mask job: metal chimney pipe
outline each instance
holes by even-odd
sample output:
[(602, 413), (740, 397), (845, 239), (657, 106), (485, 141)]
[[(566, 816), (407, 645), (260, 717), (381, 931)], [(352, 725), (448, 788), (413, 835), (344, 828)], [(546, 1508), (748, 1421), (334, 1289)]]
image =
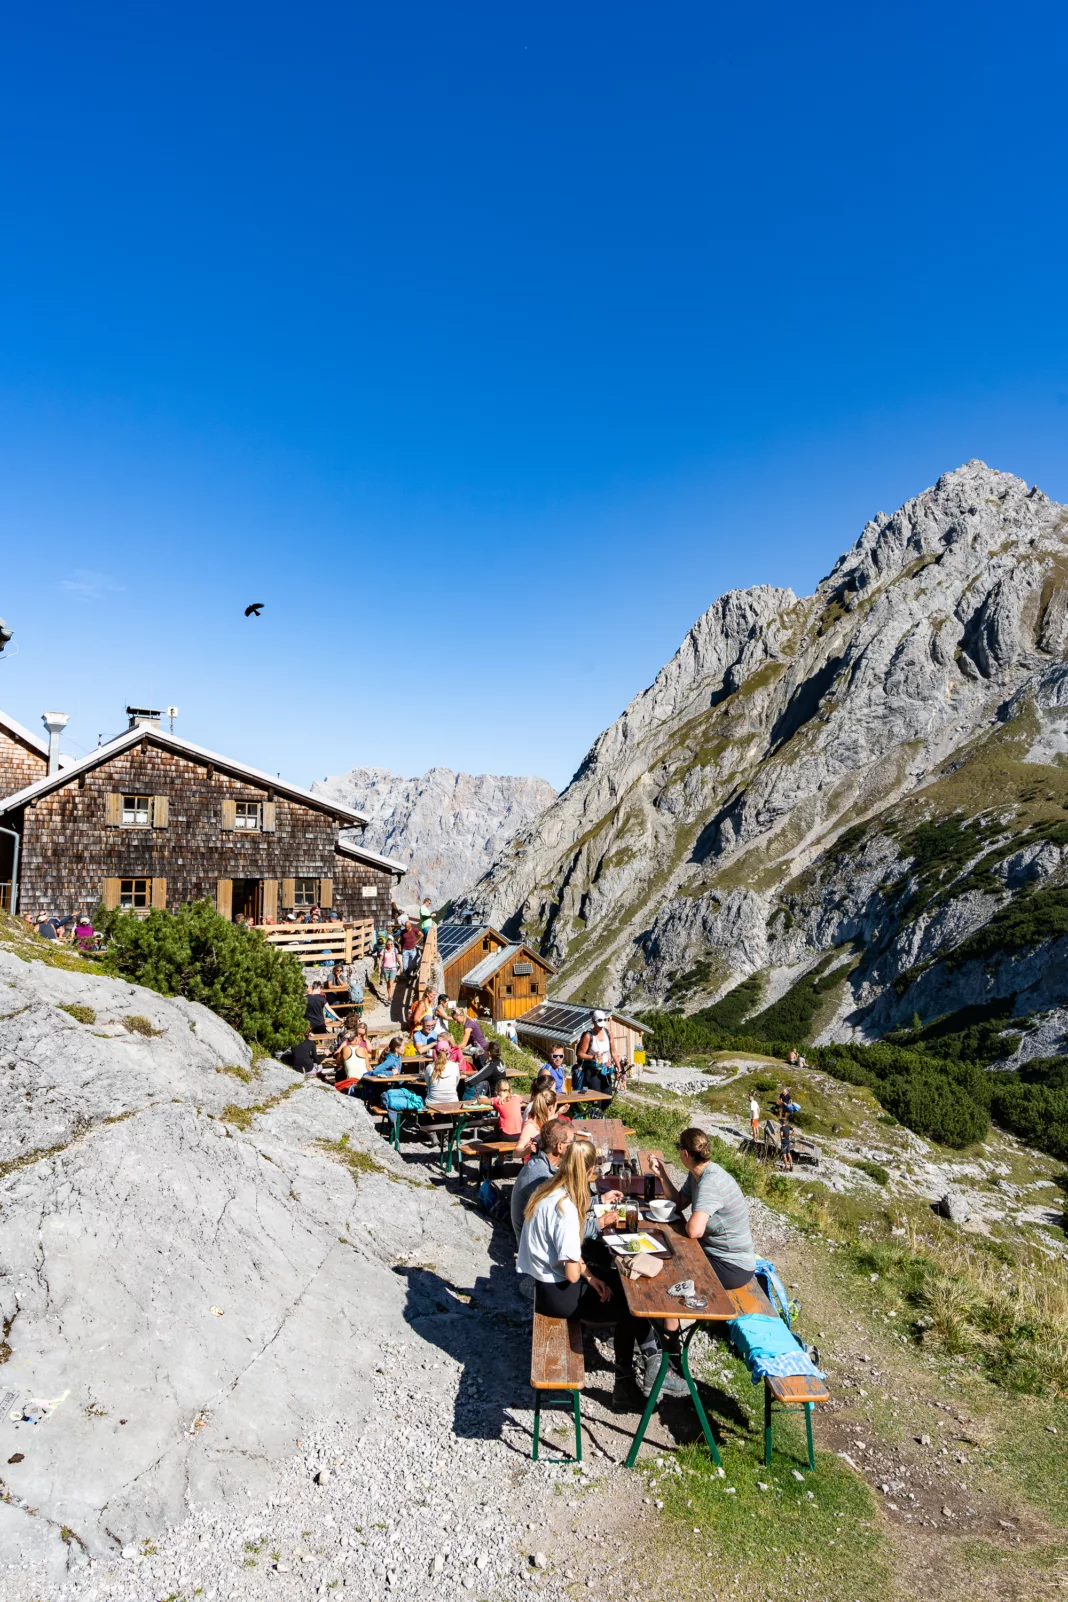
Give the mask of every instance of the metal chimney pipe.
[(49, 736), (48, 774), (52, 775), (59, 770), (60, 746), (60, 740), (62, 733), (69, 721), (69, 714), (57, 712), (46, 712), (41, 718)]

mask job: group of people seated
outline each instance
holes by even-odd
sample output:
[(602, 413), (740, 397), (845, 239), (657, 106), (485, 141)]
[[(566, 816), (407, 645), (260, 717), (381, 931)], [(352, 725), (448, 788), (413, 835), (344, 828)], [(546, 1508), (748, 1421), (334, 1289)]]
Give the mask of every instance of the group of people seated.
[(97, 937), (90, 915), (84, 911), (62, 917), (58, 914), (50, 914), (43, 909), (35, 913), (22, 913), (22, 920), (44, 938), (72, 944), (84, 951), (94, 947)]
[[(689, 1392), (681, 1364), (680, 1320), (660, 1321), (662, 1349), (654, 1321), (637, 1318), (630, 1312), (613, 1256), (601, 1235), (622, 1222), (617, 1207), (625, 1200), (621, 1190), (600, 1190), (600, 1165), (594, 1144), (560, 1116), (548, 1119), (539, 1129), (534, 1148), (514, 1182), (510, 1202), (511, 1225), (518, 1241), (517, 1270), (533, 1296), (535, 1310), (554, 1317), (578, 1317), (586, 1324), (613, 1328), (615, 1375), (612, 1406), (630, 1412), (652, 1393), (664, 1348), (670, 1361), (661, 1394), (681, 1397)], [(660, 1158), (650, 1160), (666, 1196), (680, 1212), (690, 1210), (685, 1226), (688, 1237), (699, 1241), (720, 1282), (730, 1290), (747, 1284), (755, 1272), (756, 1260), (745, 1199), (734, 1179), (712, 1160), (710, 1139), (701, 1128), (684, 1129), (678, 1140), (678, 1160), (687, 1177), (678, 1187)], [(598, 1218), (595, 1199), (609, 1208)]]

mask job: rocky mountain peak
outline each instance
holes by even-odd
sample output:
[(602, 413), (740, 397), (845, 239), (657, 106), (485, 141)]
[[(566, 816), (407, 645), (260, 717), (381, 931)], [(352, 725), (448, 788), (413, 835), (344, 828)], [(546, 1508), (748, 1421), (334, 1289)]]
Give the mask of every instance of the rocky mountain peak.
[[(868, 919), (884, 933), (896, 927), (900, 910), (878, 898), (860, 914), (857, 887), (835, 881), (838, 917), (820, 900), (819, 918), (802, 939), (787, 902), (834, 859), (838, 840), (870, 822), (898, 840), (904, 825), (965, 805), (944, 780), (954, 765), (976, 765), (978, 748), (1030, 720), (1026, 751), (1056, 752), (1061, 733), (1050, 724), (1036, 746), (1037, 720), (1063, 718), (1057, 698), (1068, 607), (1068, 511), (1022, 480), (972, 460), (888, 515), (878, 513), (809, 598), (766, 585), (724, 594), (696, 622), (674, 657), (596, 741), (564, 793), (511, 846), (474, 891), (476, 910), (541, 944), (562, 967), (560, 994), (596, 994), (635, 1005), (681, 996), (695, 1005), (760, 972), (771, 995)], [(968, 817), (1003, 802), (1019, 820), (1034, 821), (1017, 794), (1024, 782), (976, 772)], [(842, 1002), (842, 1017), (858, 1014), (859, 979)]]

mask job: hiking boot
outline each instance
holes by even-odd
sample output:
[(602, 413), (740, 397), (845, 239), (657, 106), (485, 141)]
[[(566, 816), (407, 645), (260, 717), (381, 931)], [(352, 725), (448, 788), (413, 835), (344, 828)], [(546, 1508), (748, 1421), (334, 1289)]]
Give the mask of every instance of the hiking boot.
[[(685, 1379), (674, 1363), (670, 1363), (659, 1396), (688, 1396), (689, 1392)], [(647, 1356), (643, 1353), (644, 1370), (639, 1383), (644, 1394), (647, 1398), (651, 1395), (660, 1367), (661, 1355), (659, 1351)]]
[(630, 1413), (642, 1411), (642, 1393), (632, 1369), (616, 1372), (611, 1400), (612, 1410)]

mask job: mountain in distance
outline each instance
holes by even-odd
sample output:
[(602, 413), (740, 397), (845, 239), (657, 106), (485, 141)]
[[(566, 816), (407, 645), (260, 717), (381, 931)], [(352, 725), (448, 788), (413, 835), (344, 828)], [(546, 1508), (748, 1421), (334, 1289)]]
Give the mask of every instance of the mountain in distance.
[(1019, 479), (972, 460), (889, 516), (879, 512), (809, 598), (766, 585), (726, 593), (697, 621), (675, 656), (596, 741), (568, 786), (539, 819), (516, 835), (469, 898), (472, 908), (514, 936), (521, 932), (561, 966), (557, 994), (629, 1005), (701, 1008), (731, 993), (732, 1024), (771, 1039), (786, 1022), (794, 1039), (863, 1040), (948, 1017), (953, 1027), (997, 1018), (1016, 1025), (1023, 1057), (1058, 1049), (1068, 1017), (1068, 977), (1057, 936), (1068, 930), (1068, 511)]
[(445, 767), (434, 767), (421, 777), (405, 778), (376, 767), (355, 767), (346, 774), (314, 782), (312, 789), (367, 813), (370, 821), (364, 833), (353, 832), (350, 837), (410, 867), (398, 894), (407, 904), (428, 894), (437, 908), (479, 880), (516, 830), (528, 825), (557, 797), (554, 788), (542, 778), (456, 773)]

